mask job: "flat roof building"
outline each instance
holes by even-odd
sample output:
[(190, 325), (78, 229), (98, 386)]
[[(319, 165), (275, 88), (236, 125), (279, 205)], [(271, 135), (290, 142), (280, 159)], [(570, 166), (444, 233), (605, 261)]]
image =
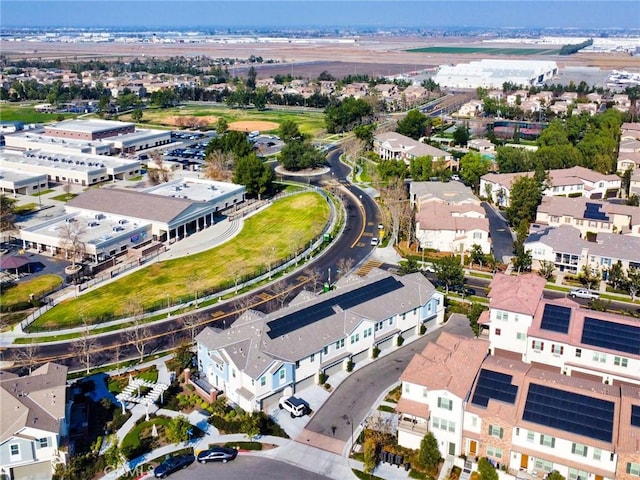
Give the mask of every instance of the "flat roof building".
[(87, 140), (96, 140), (134, 132), (135, 130), (135, 124), (126, 122), (115, 121), (94, 119), (82, 120), (73, 119), (60, 122), (45, 126), (45, 135), (52, 137), (80, 139)]

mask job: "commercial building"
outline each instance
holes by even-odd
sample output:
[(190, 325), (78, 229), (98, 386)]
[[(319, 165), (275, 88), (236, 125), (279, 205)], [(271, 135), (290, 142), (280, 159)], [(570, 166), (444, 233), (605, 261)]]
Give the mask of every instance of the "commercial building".
[(524, 87), (544, 84), (558, 74), (558, 67), (555, 61), (485, 59), (464, 64), (450, 65), (441, 65), (433, 80), (442, 87), (452, 88), (475, 89), (479, 87), (486, 88), (502, 88), (503, 84), (507, 82)]
[(32, 195), (44, 190), (48, 187), (47, 175), (37, 174), (30, 174), (17, 170), (8, 168), (0, 167), (0, 191), (4, 193), (21, 194), (25, 195), (28, 194)]

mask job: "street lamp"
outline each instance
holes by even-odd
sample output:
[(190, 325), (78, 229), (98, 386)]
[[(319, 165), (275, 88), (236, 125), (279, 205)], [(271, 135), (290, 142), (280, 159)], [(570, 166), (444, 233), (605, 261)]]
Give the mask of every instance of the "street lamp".
[(170, 306), (170, 295), (171, 294), (167, 293), (167, 306), (168, 312), (167, 316), (168, 318), (171, 317)]

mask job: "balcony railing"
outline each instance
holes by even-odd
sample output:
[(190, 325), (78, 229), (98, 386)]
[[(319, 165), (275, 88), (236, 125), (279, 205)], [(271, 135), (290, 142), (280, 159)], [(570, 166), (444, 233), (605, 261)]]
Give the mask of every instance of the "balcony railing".
[(429, 432), (428, 424), (423, 421), (419, 420), (414, 420), (410, 418), (404, 417), (400, 417), (398, 424), (398, 430), (400, 431), (410, 432), (415, 434), (424, 435)]

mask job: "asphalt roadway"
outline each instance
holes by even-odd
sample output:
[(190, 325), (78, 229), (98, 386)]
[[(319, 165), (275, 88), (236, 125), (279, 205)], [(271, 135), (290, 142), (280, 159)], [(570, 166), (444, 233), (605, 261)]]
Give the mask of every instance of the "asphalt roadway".
[[(323, 254), (307, 264), (304, 270), (314, 269), (320, 272), (322, 284), (328, 280), (330, 274), (332, 283), (338, 275), (338, 264), (341, 258), (352, 260), (355, 266), (367, 258), (373, 250), (369, 240), (377, 231), (377, 226), (380, 220), (378, 207), (373, 199), (357, 187), (350, 184), (346, 179), (351, 169), (339, 161), (341, 150), (335, 148), (327, 156), (331, 170), (322, 176), (302, 177), (298, 176), (291, 179), (325, 186), (332, 183), (334, 191), (339, 192), (347, 212), (347, 222), (343, 235), (333, 241)], [(180, 315), (147, 325), (145, 334), (146, 342), (144, 351), (146, 355), (176, 347), (181, 341), (192, 338), (192, 328), (188, 327)], [(120, 359), (133, 358), (139, 355), (134, 345), (125, 342), (123, 332), (116, 332), (96, 337), (92, 365), (114, 361), (116, 354)], [(35, 363), (54, 361), (65, 363), (73, 370), (83, 368), (71, 342), (38, 344), (35, 355), (29, 353), (29, 361)], [(208, 326), (228, 328), (243, 310), (239, 310), (239, 301), (233, 301), (200, 310), (197, 314), (200, 322), (197, 329)], [(274, 283), (260, 288), (245, 295), (250, 301), (242, 302), (244, 308), (250, 307), (263, 311), (270, 307), (269, 301), (274, 299)], [(309, 288), (309, 276), (303, 271), (275, 283), (286, 282), (288, 286), (287, 294), (289, 299), (304, 287)], [(20, 358), (20, 351), (26, 347), (10, 347), (11, 352), (4, 352), (4, 360)]]

